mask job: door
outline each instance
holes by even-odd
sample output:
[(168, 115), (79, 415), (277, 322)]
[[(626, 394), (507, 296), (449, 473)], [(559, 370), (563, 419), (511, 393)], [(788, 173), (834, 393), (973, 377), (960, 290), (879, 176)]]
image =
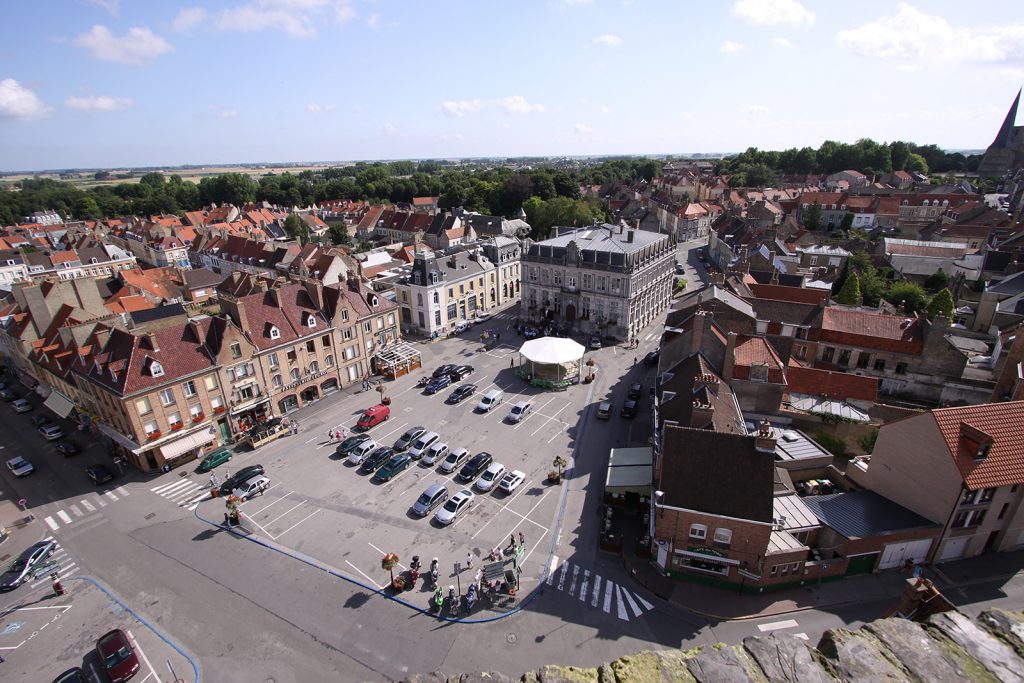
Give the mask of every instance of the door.
[(901, 567), (909, 560), (916, 564), (923, 563), (931, 546), (931, 540), (921, 540), (896, 543), (886, 545), (883, 549), (882, 557), (878, 566), (879, 570)]
[(664, 543), (659, 543), (658, 548), (657, 560), (657, 564), (661, 567), (666, 570), (668, 569), (668, 556), (667, 545)]
[(860, 574), (871, 573), (874, 569), (879, 556), (878, 552), (869, 554), (854, 556), (849, 558), (849, 565), (844, 575), (848, 576)]
[(567, 304), (565, 308), (565, 320), (570, 323), (574, 322), (576, 314), (576, 307), (572, 304)]
[(970, 537), (961, 537), (957, 538), (947, 539), (940, 552), (938, 561), (942, 562), (961, 558), (963, 555)]

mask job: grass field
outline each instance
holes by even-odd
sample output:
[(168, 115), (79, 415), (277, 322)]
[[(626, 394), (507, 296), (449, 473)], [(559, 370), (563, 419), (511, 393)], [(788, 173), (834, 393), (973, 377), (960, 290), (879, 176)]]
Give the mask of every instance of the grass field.
[[(165, 176), (179, 175), (183, 180), (197, 183), (203, 178), (228, 173), (240, 173), (259, 178), (269, 173), (282, 174), (286, 172), (294, 175), (306, 170), (316, 171), (335, 166), (331, 164), (320, 164), (301, 166), (261, 164), (253, 166), (213, 166), (173, 170), (175, 169), (160, 170)], [(99, 186), (138, 182), (143, 172), (136, 172), (133, 178), (96, 181), (92, 173), (83, 172), (72, 178), (62, 178), (60, 173), (21, 174), (0, 176), (0, 186), (12, 184), (24, 179), (43, 178), (62, 180), (83, 189)], [(114, 175), (132, 172), (127, 169), (109, 169)]]

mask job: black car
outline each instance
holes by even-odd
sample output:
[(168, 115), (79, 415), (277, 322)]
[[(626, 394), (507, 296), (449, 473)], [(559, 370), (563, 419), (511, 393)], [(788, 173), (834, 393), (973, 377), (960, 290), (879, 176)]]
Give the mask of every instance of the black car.
[(456, 405), (476, 392), (477, 388), (476, 384), (464, 384), (455, 389), (446, 400), (447, 403)]
[(432, 374), (432, 377), (435, 379), (450, 374), (457, 366), (453, 364), (444, 364), (436, 369)]
[(35, 414), (29, 418), (31, 423), (36, 427), (39, 428), (45, 427), (51, 423), (49, 417), (43, 414)]
[(395, 452), (394, 448), (386, 447), (379, 447), (369, 454), (360, 466), (361, 471), (367, 473), (373, 472), (386, 462)]
[(14, 391), (8, 388), (3, 388), (5, 389), (0, 390), (0, 399), (9, 402), (16, 400), (18, 396)]
[(409, 429), (394, 443), (394, 451), (401, 451), (407, 449), (420, 436), (426, 431), (426, 428), (421, 426), (416, 426)]
[(0, 576), (0, 591), (9, 591), (16, 588), (29, 579), (32, 572), (41, 562), (52, 555), (56, 547), (56, 542), (51, 540), (37, 542), (25, 550)]
[(659, 357), (659, 351), (651, 351), (646, 354), (643, 359), (643, 364), (649, 366), (653, 366), (657, 364)]
[(87, 683), (89, 679), (85, 678), (85, 674), (83, 673), (82, 669), (77, 666), (62, 673), (56, 678), (54, 679), (53, 683)]
[(633, 400), (626, 400), (623, 405), (620, 412), (620, 416), (624, 418), (631, 419), (636, 416), (637, 406), (637, 401)]
[(79, 454), (81, 450), (80, 446), (73, 442), (63, 441), (65, 442), (60, 442), (55, 445), (56, 450), (64, 456), (69, 457)]
[(460, 470), (458, 476), (464, 482), (470, 482), (485, 469), (490, 465), (493, 460), (493, 456), (486, 452), (480, 452), (471, 458)]
[(85, 468), (85, 471), (88, 477), (97, 485), (101, 485), (114, 479), (114, 475), (108, 468), (101, 464), (95, 464)]
[(643, 387), (641, 383), (634, 383), (630, 388), (628, 392), (628, 399), (639, 399), (641, 395)]
[(443, 375), (432, 380), (424, 389), (424, 393), (430, 395), (434, 394), (451, 385), (453, 379), (448, 375)]
[(262, 465), (258, 464), (244, 467), (223, 482), (219, 488), (219, 495), (224, 496), (231, 495), (236, 487), (241, 483), (255, 476), (264, 475), (264, 469)]
[(475, 370), (472, 366), (466, 365), (462, 365), (456, 367), (449, 372), (452, 382), (459, 381), (472, 374)]

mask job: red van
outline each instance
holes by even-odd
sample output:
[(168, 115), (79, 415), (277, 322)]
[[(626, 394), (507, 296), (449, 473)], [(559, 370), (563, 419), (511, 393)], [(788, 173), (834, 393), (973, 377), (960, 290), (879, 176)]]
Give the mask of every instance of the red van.
[(366, 410), (357, 422), (356, 427), (362, 430), (368, 430), (380, 423), (388, 419), (390, 414), (390, 407), (382, 404), (378, 404)]

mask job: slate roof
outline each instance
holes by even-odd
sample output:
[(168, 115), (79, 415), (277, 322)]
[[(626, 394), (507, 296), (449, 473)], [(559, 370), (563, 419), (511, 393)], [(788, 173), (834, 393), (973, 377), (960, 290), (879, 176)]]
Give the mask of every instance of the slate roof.
[[(642, 230), (625, 230), (620, 233), (618, 226), (604, 225), (579, 228), (565, 232), (555, 237), (533, 243), (530, 247), (531, 255), (535, 253), (535, 249), (542, 249), (546, 247), (566, 247), (571, 242), (576, 242), (581, 253), (589, 251), (595, 252), (630, 253), (638, 252), (655, 243), (667, 240), (669, 236)], [(633, 242), (628, 241), (630, 233), (633, 235)]]
[(204, 268), (192, 269), (183, 272), (183, 277), (185, 285), (188, 289), (193, 289), (203, 287), (215, 287), (225, 279), (224, 276)]
[(936, 524), (905, 508), (873, 492), (864, 490), (816, 496), (803, 497), (803, 502), (815, 515), (821, 523), (831, 528), (848, 539), (882, 536), (907, 530), (931, 528), (939, 528)]
[[(1010, 402), (935, 409), (930, 413), (947, 445), (949, 452), (967, 487), (972, 490), (1024, 483), (1024, 431), (1021, 427), (1024, 422), (1024, 401)], [(963, 424), (970, 430), (977, 430), (991, 437), (992, 442), (986, 458), (978, 459), (961, 436)]]

